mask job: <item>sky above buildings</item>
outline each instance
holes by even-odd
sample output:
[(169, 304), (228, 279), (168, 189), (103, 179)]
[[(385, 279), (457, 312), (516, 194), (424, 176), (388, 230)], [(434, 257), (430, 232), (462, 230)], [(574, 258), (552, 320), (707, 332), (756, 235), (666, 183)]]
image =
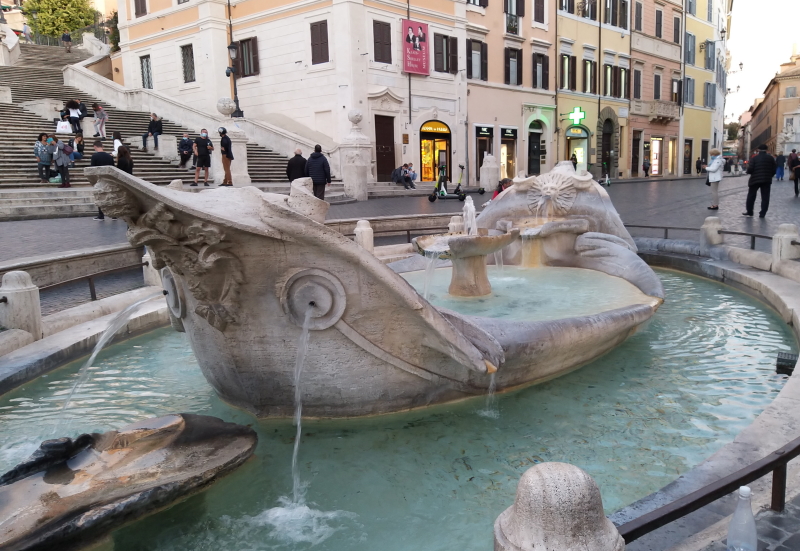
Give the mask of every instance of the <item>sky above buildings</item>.
[[(770, 80), (778, 72), (780, 64), (789, 61), (795, 42), (800, 52), (800, 0), (734, 0), (731, 35), (727, 45), (731, 55), (731, 70), (739, 71), (739, 63), (744, 63), (744, 68), (740, 73), (728, 75), (728, 86), (732, 93), (728, 95), (725, 110), (726, 121), (732, 118), (738, 119), (739, 115), (750, 108), (756, 98), (761, 97)], [(742, 88), (736, 92), (737, 85)]]

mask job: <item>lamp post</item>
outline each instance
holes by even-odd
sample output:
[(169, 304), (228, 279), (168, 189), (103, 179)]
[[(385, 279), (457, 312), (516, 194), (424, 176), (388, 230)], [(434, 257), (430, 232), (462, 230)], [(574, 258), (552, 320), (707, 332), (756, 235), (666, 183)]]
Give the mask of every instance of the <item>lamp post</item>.
[(242, 111), (239, 106), (238, 91), (236, 80), (236, 72), (235, 63), (238, 53), (237, 45), (232, 41), (227, 47), (231, 61), (233, 66), (227, 68), (226, 75), (233, 77), (234, 97), (233, 99), (236, 107), (235, 111), (231, 114), (231, 118), (236, 117), (241, 118), (244, 116)]

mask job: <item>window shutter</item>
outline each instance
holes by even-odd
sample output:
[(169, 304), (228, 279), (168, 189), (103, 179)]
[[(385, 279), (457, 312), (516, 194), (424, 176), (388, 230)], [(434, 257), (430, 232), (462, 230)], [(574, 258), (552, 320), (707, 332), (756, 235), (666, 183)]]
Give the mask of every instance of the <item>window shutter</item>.
[(445, 40), (449, 41), (448, 54), (448, 71), (452, 74), (457, 74), (458, 70), (458, 41), (456, 37), (444, 37), (444, 41)]
[(638, 31), (642, 31), (642, 22), (643, 12), (642, 14), (643, 7), (642, 3), (636, 1), (635, 6), (635, 10), (634, 29)]
[(542, 88), (545, 90), (549, 90), (549, 56), (545, 55), (541, 55), (542, 63)]
[(259, 63), (257, 38), (255, 36), (249, 39), (252, 64), (252, 75), (258, 75), (260, 71)]
[(514, 50), (515, 57), (517, 62), (517, 85), (522, 86), (523, 84), (523, 71), (522, 54), (522, 50)]
[(598, 72), (598, 65), (596, 61), (592, 61), (592, 67), (591, 90), (591, 94), (597, 94)]
[(392, 63), (391, 31), (391, 25), (387, 23), (382, 25), (383, 29), (383, 44), (384, 48), (383, 52), (384, 59), (386, 63)]
[(583, 84), (581, 91), (585, 92), (588, 91), (589, 87), (587, 68), (587, 62), (583, 60), (582, 75), (582, 86)]
[[(540, 54), (533, 53), (532, 56), (532, 87), (537, 89), (537, 78), (538, 74), (537, 67), (537, 60)], [(788, 95), (788, 90), (787, 93)]]
[(485, 42), (481, 42), (481, 80), (488, 81), (488, 46)]
[(560, 78), (559, 85), (558, 89), (563, 89), (567, 88), (567, 73), (564, 67), (564, 60), (567, 56), (562, 54), (559, 58), (560, 60), (559, 66)]
[(656, 14), (656, 24), (655, 22), (656, 27), (655, 34), (657, 38), (662, 38), (663, 12), (657, 9)]
[(482, 7), (488, 7), (488, 0), (479, 0), (479, 5)]
[(373, 30), (374, 52), (374, 61), (382, 61), (383, 48), (382, 29), (381, 23), (377, 21), (373, 21)]
[(545, 17), (545, 9), (544, 0), (534, 0), (534, 21), (541, 23), (544, 23)]
[(510, 82), (510, 49), (505, 47), (504, 52), (504, 83), (508, 85)]
[(311, 41), (311, 60), (312, 64), (320, 63), (320, 56), (319, 47), (320, 43), (319, 36), (319, 23), (313, 23), (310, 25)]
[(517, 16), (522, 17), (524, 17), (525, 13), (525, 8), (526, 0), (516, 0)]
[(661, 75), (656, 74), (654, 77), (654, 100), (661, 100), (661, 89), (662, 85), (661, 80)]
[(443, 35), (435, 34), (434, 37), (434, 70), (438, 72), (444, 72), (444, 41), (445, 37)]
[(620, 7), (619, 26), (623, 29), (628, 30), (628, 4), (627, 0), (620, 0)]
[(570, 56), (570, 73), (569, 78), (570, 80), (569, 85), (569, 89), (574, 91), (576, 90), (577, 72), (577, 67), (576, 56)]
[(612, 69), (611, 96), (614, 97), (620, 97), (619, 74), (619, 67), (613, 65)]
[(243, 69), (242, 52), (241, 41), (236, 41), (235, 43), (237, 51), (236, 59), (233, 62), (233, 67), (235, 71), (235, 78), (242, 78), (243, 74)]
[(323, 63), (330, 61), (329, 55), (328, 42), (327, 21), (321, 21), (319, 24), (320, 30), (319, 34), (320, 38), (320, 43), (319, 50), (321, 57)]
[(472, 61), (473, 52), (472, 45), (472, 40), (468, 39), (466, 41), (466, 64), (467, 78), (469, 79), (473, 78), (472, 67), (473, 66)]
[(704, 107), (708, 107), (708, 83), (704, 83), (703, 100), (703, 105)]
[(680, 44), (681, 26), (681, 20), (679, 17), (675, 17), (673, 22), (674, 26), (673, 31), (673, 41), (678, 44)]
[(139, 17), (147, 14), (146, 4), (146, 0), (134, 0), (135, 13), (135, 17)]
[(641, 99), (641, 81), (642, 73), (638, 70), (634, 70), (633, 87), (633, 99)]

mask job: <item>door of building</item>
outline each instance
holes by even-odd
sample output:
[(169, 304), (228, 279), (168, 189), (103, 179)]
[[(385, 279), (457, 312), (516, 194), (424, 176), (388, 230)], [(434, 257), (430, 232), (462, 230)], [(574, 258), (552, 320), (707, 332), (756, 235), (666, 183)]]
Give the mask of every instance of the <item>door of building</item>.
[(632, 143), (631, 160), (631, 173), (632, 177), (638, 177), (640, 164), (639, 157), (639, 152), (641, 145), (641, 131), (634, 131)]
[(575, 170), (579, 172), (583, 170), (588, 170), (588, 164), (589, 156), (588, 145), (589, 133), (584, 127), (576, 126), (570, 126), (566, 131), (566, 159), (571, 160), (574, 155)]
[(447, 167), (447, 180), (451, 182), (451, 164), (450, 160), (451, 150), (451, 135), (449, 127), (445, 124), (438, 121), (429, 121), (420, 126), (420, 151), (421, 181), (431, 182), (437, 181), (439, 172), (437, 168), (443, 164)]
[(528, 153), (527, 176), (536, 175), (541, 174), (541, 155), (542, 157), (541, 141), (543, 130), (541, 122), (537, 121), (532, 121), (529, 127), (528, 134)]
[[(476, 145), (477, 155), (476, 164), (477, 168), (476, 175), (476, 179), (480, 181), (480, 169), (482, 166), (484, 158), (486, 154), (493, 154), (493, 126), (476, 126)], [(490, 184), (494, 186), (495, 184)]]
[(394, 117), (375, 115), (376, 162), (377, 175), (377, 181), (382, 182), (389, 182), (391, 178), (391, 174), (395, 167), (394, 132)]
[(612, 149), (614, 126), (613, 121), (607, 118), (603, 125), (602, 142), (602, 153), (601, 157), (602, 163), (602, 176), (611, 175), (612, 169)]
[(663, 161), (662, 156), (663, 142), (662, 138), (652, 138), (651, 149), (651, 175), (656, 176), (661, 175), (663, 171)]
[(683, 174), (691, 174), (693, 165), (692, 160), (692, 140), (688, 139), (684, 142), (684, 156)]
[(701, 157), (702, 161), (704, 164), (708, 164), (708, 159), (709, 159), (708, 155), (709, 149), (709, 141), (707, 140), (702, 140), (701, 145)]
[(517, 129), (502, 128), (501, 131), (501, 152), (500, 157), (501, 179), (505, 178), (509, 178), (513, 179), (516, 175), (516, 155)]

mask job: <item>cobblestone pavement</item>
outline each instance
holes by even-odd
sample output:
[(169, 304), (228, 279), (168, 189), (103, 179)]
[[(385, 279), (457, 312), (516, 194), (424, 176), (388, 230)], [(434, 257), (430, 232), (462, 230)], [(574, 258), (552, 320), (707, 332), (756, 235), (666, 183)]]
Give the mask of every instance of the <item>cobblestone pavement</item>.
[[(800, 551), (800, 495), (786, 505), (784, 512), (778, 513), (768, 510), (762, 511), (756, 515), (756, 528), (759, 540), (757, 551)], [(715, 542), (701, 550), (703, 551), (726, 551), (726, 542), (724, 540)]]
[(65, 251), (117, 244), (126, 242), (126, 223), (120, 220), (113, 221), (108, 218), (104, 221), (95, 221), (88, 217), (70, 218), (0, 222), (0, 263), (20, 258), (57, 253)]
[[(40, 296), (42, 311), (42, 315), (46, 316), (81, 304), (91, 302), (91, 297), (87, 279), (51, 289), (40, 289)], [(104, 298), (139, 288), (144, 286), (143, 272), (140, 268), (134, 270), (101, 276), (94, 279), (96, 295), (98, 300)]]

